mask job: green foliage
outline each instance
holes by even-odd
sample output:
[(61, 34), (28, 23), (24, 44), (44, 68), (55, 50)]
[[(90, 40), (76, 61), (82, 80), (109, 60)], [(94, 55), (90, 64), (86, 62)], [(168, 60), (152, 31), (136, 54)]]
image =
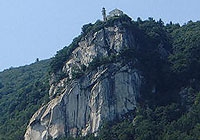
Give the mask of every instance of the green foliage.
[(51, 67), (50, 71), (53, 73), (57, 73), (59, 70), (60, 72), (64, 64), (69, 58), (73, 50), (74, 50), (78, 47), (78, 43), (81, 39), (82, 36), (81, 35), (79, 36), (75, 38), (74, 38), (73, 42), (67, 47), (66, 45), (64, 48), (57, 52), (57, 54), (53, 58), (50, 65), (51, 65)]
[(86, 36), (88, 33), (91, 34), (92, 34), (104, 28), (105, 24), (105, 23), (99, 20), (98, 20), (93, 24), (90, 23), (85, 25), (82, 27), (82, 36)]
[(139, 107), (137, 110), (136, 118), (132, 121), (128, 119), (124, 120), (125, 121), (113, 122), (109, 122), (103, 125), (103, 126), (99, 133), (98, 137), (95, 138), (98, 140), (105, 140), (109, 139), (118, 140), (168, 140), (174, 139), (173, 140), (179, 139), (188, 140), (195, 140), (199, 138), (200, 126), (200, 116), (199, 114), (200, 104), (196, 105), (193, 106), (192, 110), (189, 111), (182, 115), (182, 111), (181, 108), (182, 107), (177, 104), (169, 104), (169, 105), (152, 108)]
[[(164, 131), (166, 131), (163, 135), (163, 137), (166, 137), (168, 139), (172, 139), (174, 138), (187, 140), (191, 139), (191, 140), (199, 138), (199, 134), (200, 130), (199, 128), (200, 120), (200, 114), (199, 116), (200, 109), (200, 105), (199, 103), (197, 104), (193, 104), (193, 105), (190, 111), (187, 112), (183, 115), (177, 120), (172, 122), (172, 123), (167, 125), (165, 129), (167, 129)], [(198, 95), (199, 97), (199, 94)]]
[(122, 23), (124, 25), (131, 23), (131, 21), (132, 19), (128, 16), (124, 14), (125, 15), (117, 16), (113, 17), (109, 19), (109, 20), (105, 22), (105, 27), (113, 26), (114, 25), (118, 23)]
[(26, 127), (30, 119), (35, 111), (44, 103), (48, 102), (48, 95), (49, 83), (48, 81), (49, 77), (48, 73), (50, 60), (43, 60), (27, 66), (16, 68), (12, 68), (4, 71), (0, 73), (1, 86), (0, 91), (0, 139), (13, 140), (22, 140), (25, 132)]
[(106, 139), (115, 140), (130, 140), (134, 139), (134, 135), (135, 133), (133, 127), (133, 122), (132, 122), (129, 120), (123, 120), (125, 121), (115, 122), (111, 122), (105, 123), (101, 129), (97, 138), (97, 139), (102, 140), (108, 140)]
[(85, 70), (86, 70), (85, 66), (82, 66), (82, 69), (78, 68), (79, 67), (74, 67), (72, 70), (72, 79), (80, 78), (83, 74), (84, 75)]
[(90, 33), (90, 31), (93, 27), (93, 24), (89, 23), (90, 24), (83, 25), (82, 30), (82, 34), (86, 35), (89, 31)]
[(96, 68), (101, 66), (104, 65), (114, 62), (116, 57), (113, 55), (109, 56), (111, 57), (100, 57), (102, 58), (98, 57), (95, 57), (92, 62), (90, 62), (88, 67), (87, 70), (92, 70), (96, 69)]
[(186, 82), (190, 80), (191, 79), (196, 79), (200, 77), (199, 70), (200, 72), (200, 54), (199, 56), (200, 50), (200, 22), (187, 22), (189, 23), (172, 31), (173, 43), (173, 53), (170, 57), (170, 59), (172, 66), (172, 70), (177, 73), (182, 80)]
[[(134, 48), (130, 48), (124, 55), (128, 61), (129, 63), (131, 59), (135, 59), (134, 63), (133, 63), (135, 68), (139, 69), (141, 71), (145, 78), (145, 82), (141, 91), (143, 100), (144, 98), (148, 99), (148, 102), (158, 103), (159, 102), (162, 104), (168, 103), (169, 100), (171, 100), (170, 97), (174, 96), (174, 92), (172, 92), (173, 84), (173, 73), (171, 73), (170, 68), (170, 64), (168, 60), (168, 56), (172, 51), (172, 40), (171, 36), (167, 30), (166, 29), (162, 20), (156, 21), (152, 18), (148, 18), (150, 19), (143, 21), (139, 18), (138, 21), (132, 21), (132, 25), (131, 23), (127, 28), (128, 28), (133, 32), (131, 32), (134, 36), (136, 43), (138, 46)], [(155, 94), (152, 94), (152, 88), (154, 88), (154, 90)]]

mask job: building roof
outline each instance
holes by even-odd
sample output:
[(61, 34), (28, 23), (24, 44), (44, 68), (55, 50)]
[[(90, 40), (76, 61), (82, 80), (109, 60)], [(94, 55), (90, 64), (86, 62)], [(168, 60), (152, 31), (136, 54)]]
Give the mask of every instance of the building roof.
[(123, 11), (122, 11), (118, 9), (116, 9), (112, 10), (110, 13), (109, 11), (109, 16), (113, 17), (114, 16), (119, 16), (123, 15)]
[(107, 15), (107, 19), (109, 19), (116, 16), (120, 16), (124, 14), (123, 11), (120, 10), (116, 8), (116, 9), (113, 10), (109, 12), (108, 17)]

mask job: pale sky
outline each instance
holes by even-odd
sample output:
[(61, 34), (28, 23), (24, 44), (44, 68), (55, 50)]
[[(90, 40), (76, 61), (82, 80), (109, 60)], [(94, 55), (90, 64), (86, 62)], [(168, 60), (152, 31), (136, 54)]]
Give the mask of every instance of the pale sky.
[(53, 57), (57, 51), (71, 43), (74, 37), (78, 36), (80, 34), (82, 25), (89, 23), (93, 23), (97, 20), (102, 18), (101, 13), (102, 7), (105, 7), (108, 12), (116, 8), (121, 9), (134, 20), (135, 20), (139, 17), (144, 20), (151, 16), (156, 20), (162, 19), (166, 23), (173, 22), (183, 24), (190, 20), (195, 21), (200, 20), (200, 0), (82, 0), (70, 0), (72, 1), (64, 0), (0, 0), (0, 71), (8, 68), (21, 66), (35, 62), (36, 58), (43, 59), (47, 59)]

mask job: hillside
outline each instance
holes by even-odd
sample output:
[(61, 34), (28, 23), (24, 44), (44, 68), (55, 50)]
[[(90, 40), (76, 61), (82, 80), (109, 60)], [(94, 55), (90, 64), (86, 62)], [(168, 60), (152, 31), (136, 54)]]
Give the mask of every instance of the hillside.
[(49, 77), (48, 73), (49, 69), (49, 64), (51, 60), (41, 60), (43, 61), (36, 62), (30, 65), (24, 66), (17, 68), (11, 68), (0, 73), (0, 130), (0, 140), (22, 140), (24, 135), (27, 124), (29, 120), (35, 111), (43, 104), (49, 100), (48, 98), (49, 82), (48, 83)]
[(39, 109), (31, 119), (25, 135), (26, 140), (66, 138), (84, 136), (80, 139), (142, 139), (194, 139), (198, 138), (199, 126), (199, 76), (199, 55), (199, 31), (200, 23), (191, 21), (182, 26), (172, 23), (165, 25), (162, 20), (156, 21), (152, 18), (142, 21), (139, 17), (137, 21), (133, 21), (126, 15), (121, 15), (110, 18), (106, 22), (98, 21), (96, 23), (84, 25), (82, 29), (82, 34), (74, 40), (70, 46), (64, 48), (58, 52), (51, 63), (51, 69), (54, 74), (52, 80), (50, 93), (52, 100), (47, 104)]
[(11, 140), (38, 140), (42, 139), (47, 140), (53, 139), (62, 140), (71, 140), (75, 139), (84, 140), (134, 140), (197, 140), (200, 136), (200, 25), (200, 21), (194, 22), (190, 21), (186, 24), (181, 26), (178, 24), (170, 23), (165, 25), (162, 20), (156, 21), (152, 18), (143, 21), (139, 17), (136, 22), (125, 14), (118, 16), (114, 16), (103, 22), (99, 20), (93, 24), (90, 23), (83, 26), (81, 34), (73, 40), (71, 44), (58, 51), (56, 55), (51, 59), (37, 62), (27, 66), (16, 68), (11, 68), (0, 73), (0, 139)]

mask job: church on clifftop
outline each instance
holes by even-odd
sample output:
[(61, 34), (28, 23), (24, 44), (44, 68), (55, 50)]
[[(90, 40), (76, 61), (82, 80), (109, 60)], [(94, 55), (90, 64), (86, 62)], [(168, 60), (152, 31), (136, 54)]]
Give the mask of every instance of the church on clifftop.
[(123, 11), (122, 11), (118, 9), (117, 8), (111, 11), (110, 11), (108, 15), (106, 15), (106, 9), (103, 7), (102, 9), (103, 21), (109, 20), (111, 18), (116, 16), (120, 16), (124, 14)]

